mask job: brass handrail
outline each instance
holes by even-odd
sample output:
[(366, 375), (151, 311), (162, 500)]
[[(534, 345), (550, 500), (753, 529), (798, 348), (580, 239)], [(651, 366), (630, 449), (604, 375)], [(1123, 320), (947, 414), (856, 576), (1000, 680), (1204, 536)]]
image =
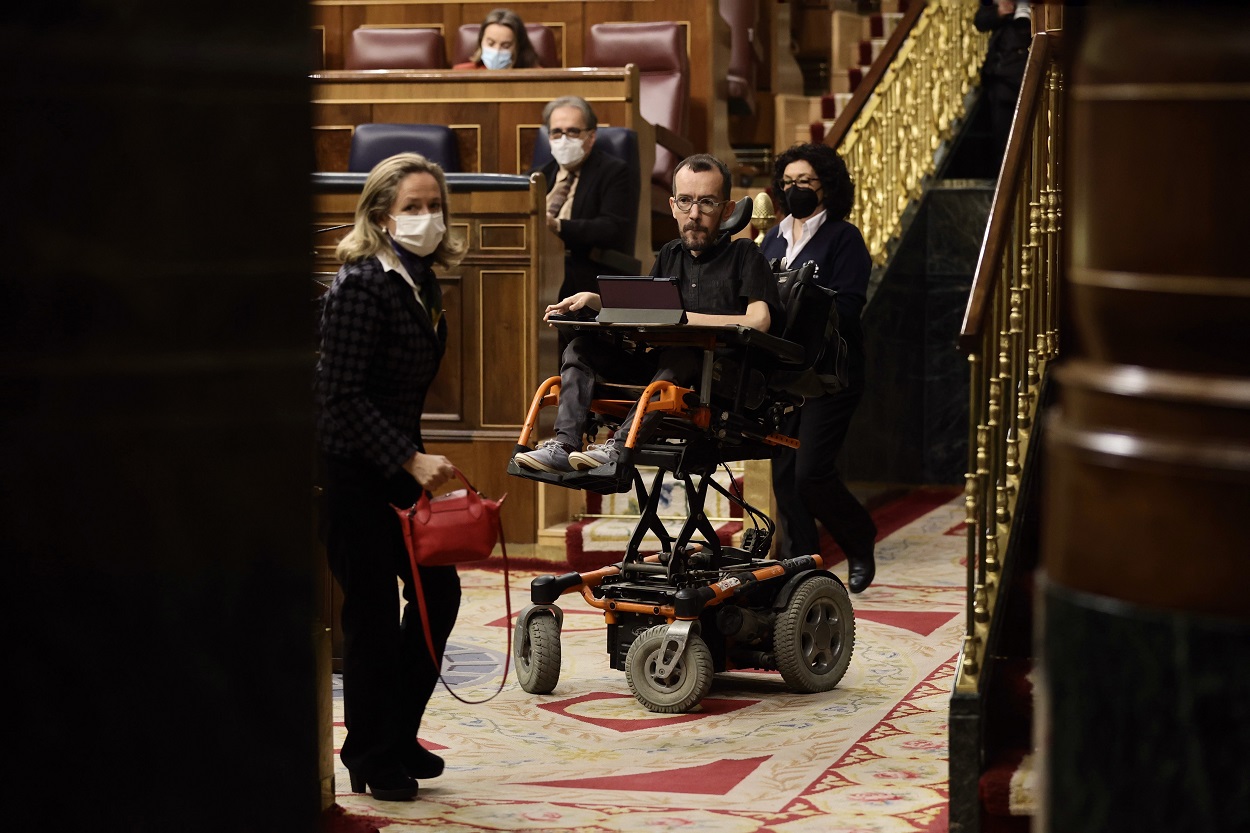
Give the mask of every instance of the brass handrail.
[(990, 623), (998, 600), (1001, 560), (1007, 551), (1021, 478), (1029, 452), (1038, 397), (1047, 365), (1058, 353), (1058, 289), (1062, 247), (1062, 71), (1057, 60), (1062, 35), (1051, 32), (1034, 35), (1011, 131), (958, 343), (968, 358), (970, 373), (969, 455), (965, 486), (965, 523), (967, 531), (967, 623), (954, 690), (968, 692), (978, 689)]
[(912, 4), (849, 103), (827, 135), (824, 143), (837, 149), (845, 161), (855, 184), (855, 202), (850, 219), (863, 235), (874, 263), (880, 266), (887, 260), (889, 242), (901, 233), (905, 209), (920, 196), (924, 180), (936, 167), (937, 153), (963, 115), (966, 96), (976, 82), (988, 39), (973, 28), (976, 5), (959, 0), (931, 0)]
[(856, 89), (846, 106), (838, 115), (825, 138), (825, 143), (836, 148), (856, 119), (883, 76), (888, 65), (892, 63), (900, 48), (927, 5), (927, 2), (917, 2), (910, 5)]

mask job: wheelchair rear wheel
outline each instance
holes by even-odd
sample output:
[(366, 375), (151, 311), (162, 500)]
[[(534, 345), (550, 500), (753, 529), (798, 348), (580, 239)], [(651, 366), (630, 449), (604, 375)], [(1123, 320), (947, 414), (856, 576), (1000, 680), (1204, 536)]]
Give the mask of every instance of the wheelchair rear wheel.
[(819, 574), (807, 580), (795, 590), (785, 609), (777, 618), (774, 639), (774, 653), (780, 675), (793, 690), (808, 693), (832, 690), (845, 674), (853, 652), (855, 629), (853, 609), (846, 591), (834, 578)]
[(665, 657), (668, 624), (653, 626), (640, 634), (628, 650), (625, 663), (626, 680), (636, 699), (650, 711), (671, 714), (687, 712), (699, 703), (710, 689), (714, 672), (713, 659), (709, 648), (699, 636), (692, 634), (688, 639), (684, 653), (667, 676), (658, 678), (656, 670)]
[(527, 627), (522, 627), (519, 620), (514, 634), (513, 651), (516, 676), (523, 690), (532, 694), (548, 694), (553, 690), (559, 679), (561, 662), (560, 626), (553, 615), (541, 614), (529, 618)]

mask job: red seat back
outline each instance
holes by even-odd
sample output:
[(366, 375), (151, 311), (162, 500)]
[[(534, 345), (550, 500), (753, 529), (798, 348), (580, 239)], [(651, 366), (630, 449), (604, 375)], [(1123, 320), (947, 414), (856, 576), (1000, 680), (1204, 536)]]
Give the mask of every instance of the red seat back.
[[(526, 23), (525, 28), (542, 68), (561, 68), (563, 63), (556, 45), (554, 33), (550, 28), (542, 24), (534, 24)], [(465, 24), (459, 27), (454, 46), (452, 60), (452, 65), (468, 62), (477, 49), (480, 24)]]
[(759, 60), (757, 56), (755, 41), (759, 18), (759, 0), (719, 0), (719, 11), (731, 28), (731, 46), (727, 80), (727, 93), (731, 111), (741, 115), (748, 115), (755, 112), (755, 91)]
[[(674, 21), (631, 23), (604, 23), (591, 26), (586, 45), (586, 61), (588, 65), (600, 67), (620, 67), (631, 63), (639, 66), (641, 115), (650, 123), (662, 125), (680, 136), (686, 137), (689, 105), (689, 69), (685, 29)], [(679, 159), (669, 150), (657, 146), (652, 180), (665, 189), (671, 189), (673, 172)]]
[(447, 65), (442, 34), (437, 29), (400, 27), (392, 28), (377, 28), (361, 27), (353, 30), (345, 61), (345, 68), (351, 70), (390, 69), (446, 69)]

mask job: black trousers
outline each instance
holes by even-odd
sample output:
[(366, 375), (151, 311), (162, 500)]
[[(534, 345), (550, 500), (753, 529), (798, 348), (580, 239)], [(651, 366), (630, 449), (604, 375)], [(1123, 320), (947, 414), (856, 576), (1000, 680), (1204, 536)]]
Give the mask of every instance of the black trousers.
[(772, 463), (773, 488), (778, 505), (778, 512), (787, 541), (784, 556), (789, 557), (819, 553), (818, 519), (850, 559), (864, 560), (873, 554), (877, 530), (869, 513), (844, 484), (836, 467), (836, 459), (844, 440), (853, 414), (862, 396), (861, 388), (811, 399), (787, 418), (783, 432), (800, 440), (799, 449), (780, 448), (774, 455)]
[[(325, 460), (324, 531), (329, 567), (344, 593), (340, 620), (344, 638), (343, 679), (346, 737), (339, 757), (349, 769), (368, 776), (398, 769), (401, 759), (413, 753), (423, 713), (437, 683), (439, 669), (429, 654), (412, 585), (411, 569), (398, 518), (390, 505), (410, 506), (420, 494), (420, 487), (406, 471), (388, 479), (366, 463), (327, 456)], [(455, 567), (420, 568), (435, 649), (442, 655), (460, 607), (460, 582)], [(403, 581), (404, 610), (401, 621), (396, 577)]]
[[(572, 340), (562, 354), (560, 397), (554, 427), (555, 436), (563, 443), (580, 448), (584, 424), (592, 402), (594, 382), (597, 375), (611, 382), (634, 385), (646, 385), (653, 381), (667, 381), (687, 387), (699, 379), (702, 363), (702, 351), (696, 348), (682, 347), (659, 348), (644, 352), (625, 349), (609, 341), (592, 336), (580, 336)], [(660, 417), (659, 413), (652, 413), (645, 418), (639, 429), (638, 441), (643, 442), (648, 439)], [(624, 441), (637, 411), (636, 405), (629, 412), (615, 436)]]

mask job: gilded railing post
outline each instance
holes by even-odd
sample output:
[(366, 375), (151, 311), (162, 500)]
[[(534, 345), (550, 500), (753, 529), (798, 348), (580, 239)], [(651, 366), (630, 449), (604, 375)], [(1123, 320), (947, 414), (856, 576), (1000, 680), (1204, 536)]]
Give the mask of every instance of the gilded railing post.
[(965, 478), (965, 521), (967, 533), (968, 571), (967, 623), (962, 658), (955, 682), (956, 692), (975, 692), (986, 668), (984, 653), (998, 598), (1002, 560), (1009, 556), (1013, 523), (1022, 508), (1015, 505), (1035, 434), (1038, 402), (1048, 363), (1059, 354), (1058, 295), (1063, 227), (1062, 194), (1062, 79), (1052, 45), (1059, 35), (1049, 34), (1035, 37), (1007, 156), (995, 195), (988, 231), (977, 268), (959, 343), (968, 356), (970, 377), (969, 468)]

